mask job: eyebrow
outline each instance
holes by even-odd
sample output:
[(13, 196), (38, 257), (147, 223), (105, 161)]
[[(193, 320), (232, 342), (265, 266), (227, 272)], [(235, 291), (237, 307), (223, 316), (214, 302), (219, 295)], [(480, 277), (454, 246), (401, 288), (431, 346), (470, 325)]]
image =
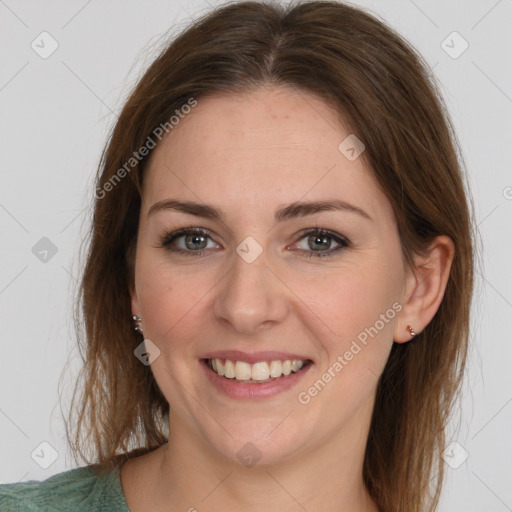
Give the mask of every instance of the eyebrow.
[[(371, 221), (374, 220), (363, 209), (345, 201), (339, 200), (329, 200), (325, 201), (301, 202), (295, 202), (285, 206), (276, 211), (275, 216), (275, 221), (280, 222), (294, 218), (302, 217), (325, 211), (343, 211), (356, 214)], [(148, 217), (158, 212), (168, 210), (173, 210), (200, 217), (217, 220), (222, 220), (223, 214), (221, 210), (211, 205), (203, 203), (198, 203), (190, 201), (181, 201), (173, 198), (160, 201), (152, 205), (148, 211)]]

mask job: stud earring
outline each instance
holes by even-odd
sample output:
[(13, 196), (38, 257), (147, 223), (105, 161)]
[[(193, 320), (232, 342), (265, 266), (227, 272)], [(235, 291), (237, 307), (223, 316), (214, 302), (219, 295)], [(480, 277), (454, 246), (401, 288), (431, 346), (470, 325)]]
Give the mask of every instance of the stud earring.
[(141, 324), (141, 317), (133, 314), (132, 319), (134, 325), (134, 329), (135, 331), (141, 333), (139, 334), (143, 334), (143, 332)]
[(409, 333), (412, 337), (416, 336), (416, 333), (412, 326), (408, 325), (407, 328), (407, 329)]

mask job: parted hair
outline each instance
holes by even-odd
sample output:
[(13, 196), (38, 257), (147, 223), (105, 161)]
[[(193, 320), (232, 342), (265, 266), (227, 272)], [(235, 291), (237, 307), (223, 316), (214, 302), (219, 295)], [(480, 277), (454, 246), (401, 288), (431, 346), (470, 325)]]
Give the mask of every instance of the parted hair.
[[(164, 124), (192, 98), (199, 102), (208, 93), (242, 92), (267, 85), (281, 85), (318, 96), (335, 110), (366, 147), (362, 156), (393, 208), (405, 261), (413, 267), (413, 254), (427, 255), (430, 242), (438, 235), (447, 235), (454, 241), (455, 253), (444, 297), (432, 321), (410, 343), (394, 344), (379, 383), (364, 459), (363, 480), (381, 512), (422, 512), (436, 510), (443, 481), (442, 451), (445, 444), (445, 429), (461, 386), (468, 349), (470, 307), (473, 290), (474, 249), (472, 203), (454, 131), (431, 70), (412, 47), (377, 17), (351, 5), (332, 1), (308, 1), (286, 4), (251, 2), (231, 2), (215, 8), (190, 24), (168, 43), (137, 82), (124, 105), (102, 153), (96, 177), (93, 217), (87, 240), (86, 258), (76, 299), (75, 322), (83, 365), (74, 391), (66, 428), (74, 459), (96, 465), (103, 472), (133, 457), (153, 450), (166, 442), (169, 407), (150, 369), (134, 356), (134, 349), (143, 341), (132, 328), (130, 292), (134, 277), (134, 259), (144, 173), (152, 151), (128, 168), (125, 163), (144, 145), (157, 126)], [(123, 167), (128, 169), (114, 186), (108, 186)]]

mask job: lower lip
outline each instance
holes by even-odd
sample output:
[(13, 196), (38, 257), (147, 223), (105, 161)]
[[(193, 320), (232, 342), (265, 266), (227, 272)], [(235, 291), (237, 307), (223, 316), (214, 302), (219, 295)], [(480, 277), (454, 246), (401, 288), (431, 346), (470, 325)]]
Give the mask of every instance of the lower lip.
[(286, 376), (282, 376), (266, 383), (246, 383), (238, 381), (235, 379), (229, 379), (219, 375), (212, 371), (205, 360), (201, 360), (200, 362), (206, 373), (207, 377), (214, 386), (220, 391), (231, 398), (259, 400), (272, 397), (291, 388), (300, 381), (313, 365), (312, 362), (308, 364), (299, 371)]

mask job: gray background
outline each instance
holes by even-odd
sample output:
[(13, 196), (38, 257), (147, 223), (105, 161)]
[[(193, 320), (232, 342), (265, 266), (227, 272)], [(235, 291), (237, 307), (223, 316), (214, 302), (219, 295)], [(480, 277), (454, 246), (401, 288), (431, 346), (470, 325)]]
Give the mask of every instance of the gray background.
[[(0, 0), (0, 52), (1, 157), (0, 218), (1, 227), (0, 282), (1, 345), (0, 364), (0, 482), (42, 480), (73, 467), (66, 445), (58, 395), (59, 378), (65, 409), (79, 364), (71, 318), (71, 300), (78, 273), (80, 242), (88, 225), (94, 173), (107, 135), (129, 90), (157, 52), (156, 42), (171, 28), (170, 35), (216, 3), (212, 1), (32, 1)], [(439, 79), (465, 155), (483, 249), (475, 299), (470, 370), (465, 381), (460, 420), (452, 423), (449, 442), (458, 442), (446, 450), (447, 480), (440, 511), (512, 511), (512, 381), (510, 367), (512, 348), (509, 322), (512, 312), (512, 277), (509, 268), (511, 244), (512, 193), (511, 150), (512, 70), (510, 54), (512, 50), (512, 4), (510, 0), (455, 1), (397, 0), (354, 2), (381, 16), (419, 49)], [(51, 51), (52, 38), (59, 45), (56, 51), (45, 59), (39, 54)], [(52, 36), (39, 36), (44, 30)]]

